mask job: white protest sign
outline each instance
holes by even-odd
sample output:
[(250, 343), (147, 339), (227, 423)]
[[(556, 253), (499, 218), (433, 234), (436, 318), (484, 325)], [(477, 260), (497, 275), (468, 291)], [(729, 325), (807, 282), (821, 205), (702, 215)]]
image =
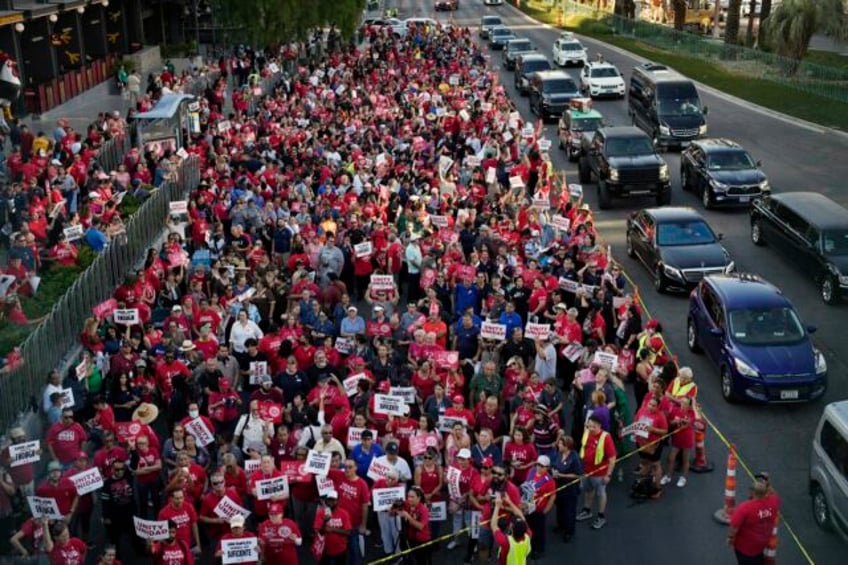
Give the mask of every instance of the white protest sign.
[(581, 356), (583, 352), (583, 348), (581, 344), (577, 343), (571, 343), (566, 346), (563, 350), (563, 354), (569, 361), (574, 362)]
[(480, 528), (482, 517), (482, 512), (478, 511), (471, 511), (470, 538), (473, 539), (479, 539)]
[(416, 391), (414, 387), (390, 387), (389, 394), (392, 396), (398, 396), (403, 398), (406, 404), (416, 404)]
[(69, 388), (63, 388), (61, 391), (62, 396), (62, 400), (61, 407), (63, 410), (69, 408), (73, 408), (75, 404), (75, 398), (74, 400), (73, 390)]
[(329, 493), (335, 491), (335, 487), (333, 482), (330, 478), (325, 475), (315, 475), (315, 480), (319, 496), (320, 497), (326, 496)]
[(177, 156), (184, 160), (189, 158), (189, 154), (186, 150), (185, 148), (181, 147), (176, 153)]
[(563, 231), (568, 231), (570, 228), (570, 219), (567, 218), (560, 215), (554, 215), (551, 219), (551, 224), (557, 229)]
[(649, 437), (648, 423), (640, 420), (641, 421), (633, 422), (632, 424), (622, 428), (621, 433), (623, 436), (630, 435), (635, 435), (639, 437), (645, 438)]
[(40, 444), (39, 440), (34, 440), (19, 444), (13, 444), (9, 446), (10, 467), (16, 467), (40, 461)]
[(534, 129), (532, 124), (526, 124), (522, 129), (521, 133), (522, 137), (526, 138), (530, 138), (534, 136)]
[(367, 477), (368, 477), (375, 481), (387, 477), (388, 473), (395, 467), (388, 463), (379, 461), (376, 457), (372, 459), (367, 472)]
[(508, 119), (511, 121), (520, 121), (521, 117), (520, 112), (518, 111), (513, 111), (508, 115)]
[(245, 459), (244, 466), (246, 474), (249, 475), (259, 470), (261, 466), (261, 459)]
[(0, 297), (4, 297), (8, 293), (9, 289), (17, 280), (15, 276), (9, 275), (0, 275)]
[(464, 121), (468, 121), (470, 120), (470, 116), (467, 111), (468, 110), (463, 109), (461, 110), (460, 110), (458, 114), (460, 118)]
[(313, 449), (309, 451), (303, 470), (308, 473), (319, 475), (327, 475), (330, 469), (332, 453), (330, 452), (319, 452)]
[(225, 495), (221, 499), (212, 511), (218, 516), (225, 519), (229, 519), (236, 515), (240, 515), (245, 517), (249, 516), (250, 511), (237, 504), (237, 503)]
[(575, 281), (561, 277), (558, 282), (559, 287), (565, 291), (572, 293), (576, 293), (581, 284)]
[(452, 74), (449, 78), (449, 85), (454, 86), (458, 86), (460, 83), (460, 75), (456, 74)]
[(394, 487), (372, 489), (372, 496), (373, 510), (378, 512), (389, 510), (396, 501), (405, 501), (406, 499), (405, 486), (402, 485)]
[(353, 349), (355, 344), (353, 339), (344, 337), (337, 337), (334, 346), (337, 351), (345, 355), (350, 353)]
[(543, 138), (538, 141), (539, 150), (543, 152), (547, 152), (550, 148), (552, 144), (552, 143), (549, 139)]
[(169, 210), (171, 214), (186, 214), (188, 211), (188, 202), (185, 200), (181, 200), (179, 201), (173, 201), (169, 203)]
[(480, 335), (483, 339), (502, 340), (506, 340), (506, 326), (507, 325), (489, 322), (482, 322)]
[(510, 187), (514, 189), (523, 188), (525, 185), (522, 177), (515, 175), (517, 176), (510, 176), (509, 179)]
[(71, 476), (70, 479), (80, 496), (90, 493), (103, 487), (103, 479), (98, 467), (96, 466)]
[(405, 414), (407, 410), (405, 399), (403, 397), (381, 394), (376, 394), (374, 397), (375, 405), (374, 412), (378, 414), (401, 416)]
[(581, 184), (568, 184), (569, 194), (577, 199), (583, 195), (583, 188)]
[(84, 358), (79, 364), (75, 366), (75, 374), (78, 380), (82, 380), (87, 376), (88, 370), (88, 362)]
[(596, 351), (592, 362), (613, 372), (617, 369), (618, 362), (617, 361), (617, 355), (611, 353), (600, 351)]
[(289, 488), (287, 476), (281, 476), (268, 479), (260, 480), (255, 483), (256, 486), (257, 500), (268, 500), (277, 497), (287, 498), (289, 495)]
[(169, 533), (168, 524), (168, 520), (148, 520), (133, 516), (136, 535), (141, 539), (150, 540), (163, 540), (168, 539)]
[(489, 167), (486, 172), (486, 183), (489, 184), (496, 182), (497, 178), (497, 172), (495, 168), (493, 167)]
[(492, 103), (488, 102), (484, 102), (482, 103), (481, 104), (481, 109), (483, 112), (487, 112), (491, 111), (493, 107)]
[(355, 256), (358, 258), (362, 258), (367, 257), (372, 254), (373, 250), (372, 244), (369, 240), (368, 242), (364, 242), (354, 245)]
[(479, 167), (482, 161), (481, 157), (474, 155), (468, 155), (465, 159), (466, 165), (471, 168)]
[(214, 433), (209, 428), (201, 417), (196, 417), (184, 425), (185, 431), (192, 435), (196, 439), (197, 444), (204, 447), (214, 442), (215, 438)]
[(58, 520), (63, 518), (62, 514), (60, 513), (56, 499), (52, 497), (27, 496), (27, 499), (33, 518), (42, 518), (44, 517)]
[[(361, 437), (362, 433), (367, 428), (350, 427), (349, 429), (348, 427), (347, 445), (348, 448), (352, 448), (356, 445), (361, 444)], [(373, 440), (377, 442), (378, 435), (376, 430), (370, 430), (372, 433)]]
[(449, 224), (447, 216), (439, 215), (429, 215), (430, 223), (433, 225), (440, 228), (446, 228)]
[(253, 296), (256, 292), (256, 288), (250, 288), (236, 296), (236, 300), (239, 302), (243, 302), (247, 300)]
[(446, 480), (448, 487), (449, 496), (452, 500), (459, 501), (462, 497), (460, 488), (461, 472), (457, 467), (449, 467), (446, 474)]
[(81, 224), (77, 224), (63, 229), (63, 233), (65, 237), (68, 242), (72, 242), (82, 238), (84, 235), (84, 229)]
[(532, 198), (532, 206), (541, 209), (546, 209), (550, 208), (550, 202), (548, 199), (544, 199)]
[(372, 290), (391, 290), (395, 288), (394, 280), (392, 275), (382, 275), (372, 274), (370, 277), (370, 283)]
[(457, 423), (461, 423), (463, 427), (467, 427), (467, 422), (466, 418), (462, 417), (452, 416), (446, 416), (442, 414), (439, 416), (437, 426), (438, 431), (446, 433), (451, 432), (453, 428)]
[(249, 363), (249, 383), (252, 385), (260, 385), (264, 376), (270, 376), (267, 361), (255, 361)]
[[(513, 136), (511, 132), (508, 131), (503, 133), (503, 141), (507, 143), (510, 142), (513, 138)], [(515, 126), (509, 126), (512, 127), (517, 127)]]
[(253, 536), (237, 539), (231, 539), (221, 540), (222, 562), (225, 565), (243, 563), (254, 563), (258, 562), (259, 558), (258, 537)]
[(349, 397), (354, 395), (357, 393), (359, 381), (363, 379), (368, 379), (364, 373), (358, 373), (344, 379), (343, 384), (347, 396)]
[(442, 177), (446, 176), (449, 172), (454, 163), (453, 159), (447, 156), (441, 155), (439, 161), (439, 172)]
[(445, 501), (441, 501), (439, 502), (435, 502), (428, 505), (429, 513), (429, 517), (430, 521), (438, 522), (447, 520), (447, 505)]
[(538, 339), (545, 339), (551, 334), (550, 324), (541, 324), (528, 322), (525, 327), (525, 336), (529, 339), (535, 340)]
[(231, 127), (229, 120), (223, 120), (217, 124), (217, 129), (219, 133), (224, 133), (228, 131)]
[(130, 309), (117, 309), (113, 311), (113, 319), (116, 324), (134, 325), (139, 323), (139, 310), (135, 308)]
[(615, 296), (612, 301), (613, 307), (613, 308), (617, 309), (624, 305), (626, 302), (626, 298), (624, 297)]

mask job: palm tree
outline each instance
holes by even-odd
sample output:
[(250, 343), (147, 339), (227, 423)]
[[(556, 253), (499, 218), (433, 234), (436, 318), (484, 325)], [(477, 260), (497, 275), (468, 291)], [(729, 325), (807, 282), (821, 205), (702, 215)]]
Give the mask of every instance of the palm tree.
[(848, 11), (845, 0), (783, 0), (763, 23), (762, 26), (767, 43), (780, 55), (799, 61), (806, 55), (812, 36), (817, 32), (822, 32), (837, 38), (844, 38), (848, 29)]
[(734, 45), (738, 43), (739, 35), (739, 29), (742, 0), (729, 0), (726, 18), (725, 33), (725, 43)]

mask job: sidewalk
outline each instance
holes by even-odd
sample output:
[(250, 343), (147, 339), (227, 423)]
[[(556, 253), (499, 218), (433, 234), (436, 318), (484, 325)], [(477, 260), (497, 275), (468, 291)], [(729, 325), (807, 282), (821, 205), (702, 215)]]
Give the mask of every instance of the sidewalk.
[(23, 116), (22, 121), (28, 125), (34, 135), (43, 130), (50, 138), (57, 121), (62, 118), (66, 118), (75, 131), (85, 136), (88, 127), (95, 119), (100, 112), (108, 112), (119, 111), (124, 116), (129, 108), (129, 101), (122, 98), (120, 94), (112, 93), (114, 79), (110, 79), (60, 105), (47, 112), (41, 114), (36, 118), (31, 115)]

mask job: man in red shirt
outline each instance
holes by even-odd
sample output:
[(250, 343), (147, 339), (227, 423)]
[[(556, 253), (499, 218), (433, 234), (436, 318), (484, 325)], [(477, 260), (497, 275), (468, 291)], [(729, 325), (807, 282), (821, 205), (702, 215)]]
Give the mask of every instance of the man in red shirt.
[(168, 521), (169, 537), (165, 540), (157, 542), (148, 539), (148, 551), (153, 558), (154, 565), (194, 565), (194, 555), (190, 549), (189, 544), (178, 538), (177, 534), (178, 528), (177, 524), (172, 521)]
[(344, 471), (331, 469), (328, 476), (333, 482), (335, 490), (339, 495), (338, 506), (349, 514), (351, 522), (351, 531), (350, 538), (348, 543), (351, 553), (348, 563), (352, 565), (359, 565), (364, 557), (361, 551), (360, 539), (365, 540), (361, 536), (365, 535), (367, 527), (368, 511), (371, 499), (370, 490), (365, 480), (357, 475), (357, 462), (349, 457), (344, 464)]
[(63, 467), (67, 467), (74, 462), (78, 453), (84, 449), (87, 435), (82, 425), (74, 421), (73, 409), (64, 409), (62, 413), (62, 419), (51, 426), (47, 433), (47, 443), (51, 456), (61, 463)]
[(752, 491), (753, 497), (737, 506), (731, 518), (730, 528), (728, 534), (728, 545), (734, 549), (738, 564), (743, 565), (763, 564), (764, 560), (764, 551), (771, 535), (779, 512), (779, 503), (776, 495), (770, 495), (767, 483), (761, 479), (757, 479), (754, 483)]
[(269, 455), (263, 455), (261, 459), (260, 468), (251, 475), (249, 482), (249, 490), (250, 494), (253, 498), (253, 512), (257, 519), (263, 519), (268, 517), (268, 506), (273, 502), (279, 503), (285, 507), (286, 499), (283, 495), (277, 494), (268, 499), (259, 500), (257, 482), (282, 476), (282, 472), (274, 466), (274, 459)]
[(72, 538), (65, 522), (61, 521), (50, 528), (44, 528), (44, 540), (45, 548), (49, 556), (50, 565), (84, 565), (87, 548), (86, 544), (78, 538)]
[(184, 543), (186, 547), (191, 548), (192, 541), (198, 548), (202, 547), (200, 541), (199, 532), (197, 524), (198, 519), (195, 509), (190, 505), (185, 503), (185, 492), (181, 489), (177, 489), (172, 492), (170, 498), (170, 502), (163, 508), (159, 511), (157, 520), (163, 520), (172, 521), (177, 527), (176, 535), (178, 540)]
[(346, 565), (347, 561), (348, 539), (352, 529), (349, 513), (338, 506), (339, 494), (335, 491), (330, 491), (323, 497), (323, 506), (319, 507), (316, 513), (313, 526), (315, 531), (325, 536), (325, 542), (323, 556), (321, 560), (322, 565)]
[(588, 419), (583, 436), (580, 454), (583, 461), (584, 469), (583, 489), (585, 493), (584, 507), (577, 516), (577, 521), (585, 521), (592, 518), (592, 505), (594, 497), (598, 496), (598, 515), (592, 524), (592, 529), (600, 529), (606, 524), (605, 511), (607, 501), (606, 486), (609, 482), (615, 466), (616, 460), (615, 446), (611, 435), (603, 430), (601, 420), (592, 414)]
[(555, 504), (556, 484), (549, 471), (551, 466), (550, 458), (545, 455), (540, 455), (537, 460), (535, 468), (530, 471), (528, 478), (522, 486), (522, 492), (525, 496), (522, 502), (523, 511), (527, 518), (528, 525), (536, 533), (531, 554), (531, 559), (538, 559), (544, 554), (546, 543), (546, 517)]
[[(224, 535), (218, 543), (215, 553), (215, 557), (221, 559), (224, 554), (223, 542), (230, 540), (238, 540), (251, 539), (255, 540), (258, 547), (258, 542), (257, 538), (253, 533), (245, 532), (245, 516), (238, 514), (229, 519), (231, 532)], [(248, 560), (239, 562), (249, 565), (256, 565), (259, 560)], [(266, 563), (272, 563), (273, 561), (266, 561)]]
[(259, 524), (258, 529), (259, 541), (264, 563), (283, 563), (293, 565), (298, 565), (297, 549), (302, 543), (302, 535), (296, 523), (290, 519), (283, 517), (283, 505), (274, 502), (269, 508), (269, 519)]
[(191, 373), (187, 366), (181, 361), (176, 359), (176, 355), (174, 349), (168, 349), (165, 353), (164, 361), (159, 364), (156, 368), (156, 375), (159, 388), (166, 402), (169, 402), (173, 389), (172, 380), (177, 375), (183, 375), (187, 381), (191, 377)]
[(48, 463), (48, 477), (36, 488), (35, 493), (36, 496), (55, 499), (60, 512), (69, 523), (76, 511), (79, 503), (77, 492), (73, 483), (67, 478), (62, 478), (62, 465), (55, 461)]
[(208, 539), (215, 542), (227, 533), (227, 519), (215, 513), (215, 509), (221, 501), (226, 497), (233, 503), (243, 507), (244, 505), (241, 497), (234, 488), (226, 486), (224, 476), (219, 471), (212, 475), (210, 480), (211, 490), (201, 498), (200, 513), (198, 519), (200, 523), (204, 524), (204, 530)]

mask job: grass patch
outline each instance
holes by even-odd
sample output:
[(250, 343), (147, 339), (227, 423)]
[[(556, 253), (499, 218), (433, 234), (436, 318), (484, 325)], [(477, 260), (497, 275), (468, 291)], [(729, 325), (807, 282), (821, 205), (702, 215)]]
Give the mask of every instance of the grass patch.
[(848, 70), (848, 56), (838, 53), (830, 51), (813, 50), (809, 50), (804, 60), (805, 62), (817, 65), (836, 68), (842, 70)]
[[(848, 104), (820, 96), (812, 95), (771, 80), (731, 72), (717, 65), (689, 55), (680, 54), (656, 47), (638, 39), (615, 35), (609, 26), (586, 14), (564, 17), (564, 28), (626, 50), (638, 55), (673, 67), (684, 75), (729, 94), (779, 112), (828, 127), (848, 131)], [(558, 24), (556, 13), (532, 2), (521, 2), (521, 10), (535, 19), (554, 26)], [(844, 68), (848, 68), (848, 58), (832, 53), (813, 51), (813, 56), (806, 60), (812, 63), (835, 66), (825, 61), (838, 60)]]

